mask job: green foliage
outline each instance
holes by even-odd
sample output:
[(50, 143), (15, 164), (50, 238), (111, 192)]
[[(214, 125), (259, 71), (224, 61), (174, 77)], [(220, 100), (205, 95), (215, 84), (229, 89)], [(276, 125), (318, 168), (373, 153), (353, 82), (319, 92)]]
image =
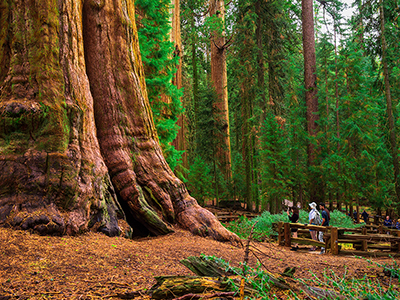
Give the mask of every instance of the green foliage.
[(179, 116), (183, 111), (181, 101), (182, 91), (178, 90), (176, 86), (172, 84), (173, 77), (176, 72), (176, 67), (179, 62), (179, 56), (174, 53), (174, 45), (169, 39), (169, 34), (171, 29), (170, 20), (170, 1), (163, 0), (159, 1), (143, 0), (136, 0), (135, 3), (144, 15), (138, 30), (140, 50), (145, 68), (146, 84), (153, 114), (154, 121), (164, 155), (168, 163), (173, 171), (180, 162), (183, 151), (178, 151), (171, 144), (176, 137), (179, 128), (176, 124)]
[(191, 195), (196, 198), (200, 205), (204, 204), (205, 200), (213, 198), (214, 191), (213, 186), (213, 177), (211, 169), (204, 161), (197, 157), (194, 162), (190, 166), (187, 185)]
[(277, 120), (271, 112), (268, 112), (261, 132), (262, 134), (261, 139), (260, 152), (262, 168), (261, 169), (262, 194), (264, 199), (269, 202), (271, 208), (275, 208), (277, 204), (282, 202), (287, 193), (287, 189), (289, 182), (289, 169), (288, 150), (285, 146), (286, 140), (285, 134), (281, 126), (279, 125)]
[[(267, 209), (272, 213), (280, 211), (280, 199), (288, 198), (296, 202), (306, 203), (309, 197), (308, 187), (316, 184), (319, 188), (320, 201), (354, 205), (362, 201), (374, 208), (394, 208), (398, 205), (394, 188), (393, 164), (388, 127), (381, 58), (382, 54), (379, 23), (376, 17), (379, 1), (354, 1), (354, 16), (347, 25), (341, 16), (346, 5), (342, 1), (336, 0), (317, 7), (316, 36), (317, 76), (319, 131), (315, 138), (310, 138), (307, 131), (302, 35), (301, 28), (301, 1), (266, 1), (244, 0), (229, 2), (226, 12), (226, 22), (224, 26), (217, 17), (206, 17), (205, 1), (186, 0), (182, 2), (182, 30), (185, 55), (183, 67), (190, 106), (191, 145), (190, 162), (200, 158), (214, 171), (213, 162), (216, 144), (210, 138), (218, 127), (212, 117), (212, 94), (209, 81), (210, 68), (208, 52), (211, 35), (225, 27), (227, 41), (232, 36), (227, 57), (228, 85), (233, 175), (230, 187), (236, 200), (248, 203), (250, 207)], [(394, 109), (394, 121), (399, 125), (400, 68), (399, 67), (400, 50), (398, 42), (400, 23), (398, 4), (392, 0), (383, 2), (385, 17), (385, 36), (388, 45), (387, 58)], [(316, 164), (309, 167), (308, 154), (308, 144), (313, 144), (316, 149)], [(210, 177), (215, 195), (220, 194), (220, 175), (214, 174)], [(350, 227), (351, 221), (339, 221), (343, 227)], [(244, 224), (239, 230), (246, 232)], [(275, 122), (279, 118), (283, 124)]]
[[(314, 275), (312, 279), (304, 280), (306, 279), (298, 279), (298, 281), (307, 286), (316, 286), (321, 289), (326, 289), (331, 291), (331, 296), (329, 296), (325, 299), (337, 299), (339, 294), (346, 299), (358, 300), (358, 299), (381, 300), (398, 299), (400, 296), (400, 291), (390, 284), (388, 287), (383, 286), (380, 280), (376, 278), (372, 279), (365, 275), (362, 279), (348, 277), (347, 271), (343, 276), (337, 276), (333, 270), (325, 270), (323, 278), (319, 278)], [(307, 289), (312, 291), (312, 287)], [(391, 280), (394, 278), (392, 275)]]
[[(272, 214), (268, 211), (264, 211), (261, 215), (257, 217), (250, 220), (245, 217), (241, 217), (238, 221), (233, 221), (226, 225), (227, 229), (235, 233), (240, 237), (246, 239), (249, 235), (252, 227), (255, 222), (258, 222), (254, 228), (253, 237), (257, 240), (263, 240), (266, 238), (273, 236), (277, 234), (274, 229), (273, 224), (281, 221), (284, 222), (289, 222), (289, 220), (286, 212), (282, 212), (281, 214)], [(330, 225), (336, 227), (350, 228), (354, 228), (362, 226), (361, 224), (354, 224), (351, 218), (345, 214), (337, 210), (330, 213), (331, 216)], [(299, 223), (304, 224), (308, 224), (309, 222), (308, 216), (309, 212), (304, 210), (300, 210)]]
[[(335, 227), (352, 228), (356, 228), (362, 226), (362, 224), (354, 224), (353, 219), (349, 216), (342, 212), (337, 210), (332, 211), (334, 212), (330, 212), (331, 219), (329, 225)], [(299, 223), (303, 223), (305, 224), (309, 222), (309, 212), (302, 210), (300, 210)]]
[[(312, 279), (306, 279), (298, 278), (296, 279), (303, 287), (302, 293), (307, 294), (306, 290), (312, 293), (316, 291), (315, 288), (319, 291), (324, 290), (329, 291), (329, 295), (324, 295), (322, 299), (337, 299), (341, 297), (347, 299), (352, 299), (356, 300), (360, 299), (381, 300), (398, 299), (400, 296), (400, 292), (394, 285), (384, 286), (379, 279), (371, 279), (366, 275), (360, 279), (348, 277), (347, 271), (343, 276), (336, 275), (333, 270), (324, 270), (323, 278), (318, 278), (314, 273)], [(258, 263), (256, 268), (252, 268), (247, 265), (244, 266), (246, 276), (243, 275), (243, 265), (239, 268), (233, 267), (222, 259), (214, 256), (207, 256), (202, 254), (201, 257), (206, 260), (216, 262), (221, 266), (225, 267), (225, 272), (230, 272), (245, 279), (246, 285), (250, 286), (257, 292), (252, 299), (277, 299), (277, 295), (274, 294), (271, 289), (273, 282), (268, 271), (262, 269), (261, 263)], [(393, 265), (384, 265), (376, 264), (380, 267), (382, 267), (391, 274), (390, 281), (394, 280), (398, 281), (398, 266), (395, 260)], [(300, 299), (296, 293), (290, 290), (290, 299)], [(234, 285), (238, 291), (238, 285)], [(369, 261), (373, 264), (377, 263)]]

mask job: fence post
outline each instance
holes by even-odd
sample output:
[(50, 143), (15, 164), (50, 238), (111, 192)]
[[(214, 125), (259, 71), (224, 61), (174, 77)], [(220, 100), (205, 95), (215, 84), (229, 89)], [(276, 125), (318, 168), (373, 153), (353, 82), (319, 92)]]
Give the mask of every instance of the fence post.
[[(400, 252), (400, 242), (399, 243), (398, 241), (397, 246), (396, 248), (398, 248), (394, 250), (397, 252)], [(400, 230), (397, 230), (397, 237), (400, 237)]]
[[(363, 251), (367, 251), (367, 240), (363, 240), (362, 242), (361, 249)], [(367, 228), (365, 227), (363, 228), (362, 229), (362, 235), (367, 235)]]
[(381, 234), (383, 234), (383, 226), (381, 225), (379, 225), (378, 232)]
[(281, 221), (279, 222), (278, 223), (278, 228), (277, 226), (278, 232), (278, 245), (282, 245), (283, 241), (282, 242), (283, 236), (283, 224), (285, 224)]
[(331, 230), (331, 251), (333, 255), (338, 255), (339, 251), (338, 244), (338, 229), (336, 227), (332, 227)]
[(285, 243), (283, 244), (287, 247), (290, 247), (291, 245), (291, 238), (290, 223), (284, 223), (284, 239)]

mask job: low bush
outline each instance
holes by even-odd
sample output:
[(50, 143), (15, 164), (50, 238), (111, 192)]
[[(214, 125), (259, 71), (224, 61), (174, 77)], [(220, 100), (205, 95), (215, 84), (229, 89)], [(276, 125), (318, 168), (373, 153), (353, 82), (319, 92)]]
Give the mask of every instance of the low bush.
[[(250, 220), (245, 217), (242, 217), (225, 225), (229, 230), (237, 234), (241, 238), (246, 238), (249, 236), (251, 229), (255, 222), (257, 222), (253, 234), (253, 238), (257, 240), (263, 240), (277, 234), (273, 227), (273, 223), (276, 223), (280, 221), (287, 222), (289, 221), (286, 212), (282, 212), (281, 214), (272, 214), (266, 211), (259, 216)], [(351, 218), (345, 214), (337, 210), (330, 213), (331, 217), (330, 224), (331, 226), (349, 228), (354, 228), (362, 226), (361, 224), (354, 224)], [(300, 209), (299, 223), (308, 224), (308, 212)]]

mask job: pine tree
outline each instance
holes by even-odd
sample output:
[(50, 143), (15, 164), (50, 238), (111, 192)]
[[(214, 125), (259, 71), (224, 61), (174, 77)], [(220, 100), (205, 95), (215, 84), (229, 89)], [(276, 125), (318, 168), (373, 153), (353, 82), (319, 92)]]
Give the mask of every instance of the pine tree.
[(183, 93), (171, 82), (176, 72), (180, 55), (177, 55), (174, 43), (170, 41), (171, 22), (170, 21), (170, 0), (155, 1), (147, 0), (136, 0), (137, 10), (137, 22), (139, 37), (139, 42), (144, 66), (149, 99), (150, 100), (153, 116), (163, 153), (170, 167), (174, 170), (176, 165), (180, 163), (182, 152), (175, 149), (172, 143), (176, 137), (179, 129), (177, 125), (178, 116), (182, 114), (182, 107), (180, 99)]

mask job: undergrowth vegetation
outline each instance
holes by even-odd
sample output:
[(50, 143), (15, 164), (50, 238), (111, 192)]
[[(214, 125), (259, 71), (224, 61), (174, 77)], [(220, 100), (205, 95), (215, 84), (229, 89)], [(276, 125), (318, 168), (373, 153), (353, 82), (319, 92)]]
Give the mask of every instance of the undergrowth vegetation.
[[(400, 292), (398, 288), (399, 280), (399, 270), (398, 265), (394, 259), (392, 264), (387, 264), (383, 265), (369, 260), (366, 260), (372, 265), (376, 265), (383, 268), (384, 272), (386, 271), (390, 277), (389, 285), (385, 285), (376, 278), (370, 278), (366, 275), (362, 278), (355, 278), (349, 277), (346, 271), (341, 277), (331, 270), (326, 270), (321, 278), (312, 273), (311, 279), (293, 278), (296, 284), (291, 284), (291, 289), (286, 294), (288, 299), (302, 299), (306, 298), (311, 299), (366, 299), (370, 300), (391, 299), (400, 299)], [(260, 263), (255, 269), (245, 265), (245, 276), (243, 273), (243, 265), (239, 268), (232, 267), (229, 263), (220, 258), (202, 255), (204, 259), (217, 262), (220, 266), (224, 266), (226, 271), (245, 278), (246, 285), (252, 288), (256, 292), (251, 296), (244, 299), (282, 299), (281, 295), (276, 295), (275, 290), (271, 288), (274, 284), (274, 280), (271, 279), (271, 273), (262, 269)], [(239, 294), (239, 286), (232, 284), (232, 285)], [(365, 259), (360, 257), (358, 259)]]
[[(274, 229), (273, 224), (281, 221), (285, 222), (289, 222), (286, 212), (282, 212), (281, 214), (272, 214), (266, 210), (262, 215), (252, 219), (248, 219), (245, 217), (241, 217), (237, 220), (229, 223), (225, 226), (231, 231), (237, 234), (241, 238), (247, 238), (249, 235), (253, 224), (257, 222), (254, 229), (253, 236), (254, 240), (263, 240), (272, 237), (278, 233)], [(347, 228), (355, 228), (361, 226), (361, 224), (354, 224), (351, 218), (344, 213), (337, 210), (330, 213), (331, 217), (330, 224), (331, 226)], [(298, 222), (302, 224), (308, 224), (308, 212), (301, 210), (300, 213), (300, 217)]]

